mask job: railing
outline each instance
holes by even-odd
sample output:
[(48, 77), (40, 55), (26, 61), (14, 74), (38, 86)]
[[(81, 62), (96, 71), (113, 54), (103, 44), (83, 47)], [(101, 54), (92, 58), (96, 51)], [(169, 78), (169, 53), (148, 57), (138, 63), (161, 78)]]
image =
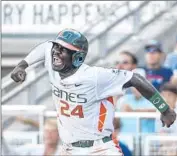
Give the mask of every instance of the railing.
[[(137, 129), (137, 131), (136, 135), (128, 133), (124, 134), (123, 133), (118, 137), (120, 141), (125, 143), (129, 146), (130, 150), (134, 151), (136, 156), (137, 155), (148, 155), (146, 156), (159, 154), (159, 145), (155, 143), (159, 142), (164, 145), (162, 149), (161, 147), (161, 153), (165, 154), (165, 151), (169, 151), (169, 147), (174, 152), (176, 152), (177, 148), (177, 134), (175, 137), (174, 133), (171, 137), (168, 133), (168, 136), (164, 135), (160, 135), (159, 133), (153, 134), (149, 133), (145, 135), (140, 133), (140, 120), (146, 118), (151, 118), (155, 119), (160, 117), (160, 113), (127, 113), (121, 112), (117, 113), (116, 111), (115, 116), (121, 118), (136, 118), (138, 121), (136, 125)], [(2, 108), (2, 114), (3, 116), (7, 115), (11, 116), (20, 115), (26, 114), (33, 115), (37, 113), (39, 116), (39, 123), (40, 127), (39, 132), (36, 132), (32, 138), (36, 139), (36, 134), (40, 136), (41, 140), (37, 143), (42, 143), (43, 129), (44, 119), (52, 117), (52, 118), (57, 116), (57, 113), (54, 111), (47, 111), (45, 107), (43, 106), (39, 107), (35, 105), (33, 106), (23, 106), (19, 105), (11, 107), (12, 106), (3, 105)], [(23, 137), (19, 138), (18, 143), (23, 142)], [(164, 144), (164, 140), (166, 143), (170, 140), (172, 144), (173, 142), (173, 145), (169, 143), (168, 144)], [(17, 138), (18, 134), (15, 135), (16, 134), (15, 133), (19, 133), (16, 131), (14, 132), (15, 137), (13, 138)], [(12, 132), (7, 130), (5, 134), (12, 133)], [(32, 142), (32, 139), (28, 141)], [(141, 141), (139, 140), (141, 137)], [(33, 117), (29, 118), (32, 119), (32, 118)], [(11, 141), (12, 143), (12, 138)], [(168, 146), (171, 145), (170, 147)]]
[(13, 145), (16, 149), (17, 148), (22, 145), (27, 144), (38, 144), (40, 143), (39, 138), (41, 137), (39, 133), (40, 132), (33, 132), (25, 131), (27, 132), (19, 131), (5, 131), (3, 134), (3, 136), (6, 142), (13, 147)]
[(170, 136), (169, 134), (165, 136), (163, 135), (158, 135), (160, 136), (155, 135), (151, 135), (146, 137), (144, 140), (144, 145), (143, 147), (144, 151), (143, 155), (148, 156), (160, 156), (164, 155), (173, 156), (171, 155), (176, 156), (177, 154), (177, 135), (172, 135)]
[[(112, 45), (113, 46), (107, 47), (102, 46), (107, 44), (102, 44), (101, 47), (102, 47), (102, 51), (105, 51), (103, 55), (103, 59), (106, 55), (110, 55), (118, 46), (120, 46), (131, 37), (134, 36), (136, 36), (141, 32), (149, 25), (167, 12), (175, 6), (177, 5), (177, 3), (176, 1), (170, 2), (172, 3), (166, 2), (164, 2), (164, 7), (160, 7), (156, 12), (153, 12), (151, 13), (147, 11), (148, 8), (151, 12), (151, 7), (153, 7), (153, 3), (152, 1), (148, 1), (148, 3), (143, 3), (136, 9), (131, 11), (126, 15), (120, 19), (118, 20), (121, 20), (117, 23), (121, 24), (120, 23), (125, 21), (125, 19), (129, 19), (130, 21), (132, 18), (132, 26), (131, 31), (127, 34), (124, 33), (122, 38), (119, 42), (119, 40)], [(113, 23), (110, 27), (104, 30), (104, 33), (97, 36), (98, 37), (104, 38), (104, 41), (108, 41), (106, 39), (107, 36), (103, 34), (108, 34), (111, 30), (112, 29), (118, 25), (115, 23)], [(116, 34), (118, 35), (119, 33), (121, 37), (121, 33), (120, 32)], [(126, 29), (123, 30), (121, 30), (126, 32)], [(104, 37), (100, 37), (103, 35), (104, 35)], [(155, 9), (155, 8), (156, 7), (152, 8)], [(165, 5), (166, 4), (168, 5)]]
[[(21, 115), (21, 116), (25, 115), (29, 115), (33, 116), (31, 117), (32, 119), (34, 115), (37, 115), (38, 116), (39, 124), (39, 130), (40, 138), (39, 138), (41, 142), (43, 141), (43, 137), (42, 133), (43, 134), (44, 118), (44, 114), (46, 107), (41, 105), (29, 105), (31, 106), (27, 105), (3, 105), (2, 108), (2, 115), (3, 117), (12, 116), (10, 117), (14, 116), (18, 116)], [(2, 123), (6, 122), (6, 120), (2, 122)], [(5, 128), (3, 127), (2, 127), (3, 129)]]
[[(40, 119), (43, 117), (57, 117), (57, 112), (55, 111), (47, 111), (45, 106), (35, 105), (2, 105), (2, 115), (8, 114), (6, 115), (18, 114), (18, 116), (21, 112), (24, 113), (26, 112), (30, 114), (30, 113), (32, 114), (40, 111), (41, 113), (38, 115), (42, 115)], [(156, 113), (150, 112), (147, 113), (143, 112), (135, 113), (137, 112), (116, 112), (115, 115), (115, 117), (126, 118), (135, 118), (137, 121), (136, 127), (137, 133), (141, 133), (140, 127), (140, 121), (141, 119), (150, 118), (154, 119), (159, 118), (160, 118), (160, 113)], [(42, 121), (41, 119), (42, 123), (39, 124), (42, 125), (43, 123), (43, 119)]]
[[(149, 134), (141, 143), (141, 151), (142, 151), (141, 155), (146, 156), (172, 156), (170, 155), (176, 156), (177, 154), (177, 136), (173, 135), (172, 136), (166, 135), (166, 136), (158, 134), (154, 135)], [(22, 152), (27, 149), (31, 146), (36, 147), (42, 143), (38, 140), (39, 136), (40, 136), (38, 132), (30, 132), (12, 131), (7, 131), (3, 133), (3, 137), (4, 141), (3, 140), (2, 144), (4, 143), (9, 146), (8, 149), (6, 149), (7, 151), (11, 149), (9, 147), (13, 147), (14, 150), (16, 148), (21, 149), (17, 151), (19, 152)], [(138, 148), (136, 148), (136, 140), (134, 136), (130, 135), (118, 135), (119, 141), (120, 141), (126, 145), (127, 145), (131, 152), (132, 152), (134, 156)]]
[[(11, 85), (15, 82), (11, 79), (10, 78), (10, 74), (7, 75), (7, 76), (2, 79), (2, 84), (1, 89), (3, 90), (10, 85)], [(28, 72), (32, 70), (34, 70), (34, 68), (39, 66), (43, 65), (43, 62), (38, 62), (40, 63), (35, 63), (37, 64), (33, 65), (26, 69), (26, 72)]]
[[(115, 117), (124, 118), (135, 118), (136, 122), (137, 120), (135, 127), (136, 125), (136, 135), (132, 135), (128, 133), (124, 134), (122, 132), (121, 136), (127, 136), (132, 137), (133, 140), (131, 142), (133, 142), (133, 146), (131, 143), (129, 144), (129, 148), (132, 149), (132, 148), (136, 150), (134, 152), (135, 154), (136, 155), (140, 155), (141, 151), (141, 142), (140, 144), (139, 139), (142, 138), (140, 137), (145, 135), (141, 133), (141, 129), (140, 120), (143, 119), (149, 118), (153, 119), (157, 119), (160, 118), (160, 113), (154, 113), (150, 112), (146, 113), (142, 112), (144, 113), (131, 113), (127, 112), (129, 113), (121, 112), (116, 112), (115, 115)], [(46, 117), (56, 117), (57, 113), (54, 111), (46, 111), (45, 114)], [(123, 138), (126, 138), (124, 137), (121, 138), (124, 140)]]
[[(23, 91), (28, 90), (28, 94), (27, 98), (28, 98), (26, 102), (23, 104), (37, 104), (40, 100), (46, 93), (45, 92), (37, 97), (36, 98), (37, 94), (35, 92), (37, 89), (37, 85), (33, 85), (38, 82), (45, 76), (47, 76), (47, 71), (48, 70), (44, 69), (44, 63), (42, 62), (40, 62), (36, 64), (28, 68), (27, 68), (26, 72), (29, 74), (27, 74), (25, 82), (21, 83), (23, 84), (17, 83), (16, 83), (10, 78), (10, 74), (6, 77), (3, 79), (4, 83), (2, 83), (2, 89), (1, 87), (2, 97), (1, 102), (2, 104), (6, 104), (9, 100), (10, 102), (12, 98), (16, 97), (19, 93)], [(43, 88), (46, 89), (43, 91), (49, 92), (51, 89), (49, 84), (47, 88)], [(14, 104), (17, 104), (15, 101), (14, 102)]]
[[(32, 79), (30, 74), (29, 73), (30, 79), (29, 81), (26, 81), (22, 84), (21, 84), (13, 89), (13, 90), (3, 96), (2, 99), (1, 103), (3, 104), (7, 102), (8, 101), (9, 101), (14, 97), (18, 95), (18, 93), (19, 93), (25, 90), (25, 89), (29, 89), (29, 92), (28, 92), (30, 95), (30, 89), (33, 89), (31, 90), (35, 91), (35, 87), (34, 89), (35, 86), (32, 88), (30, 88), (31, 84), (33, 84), (38, 81), (46, 75), (47, 75), (47, 72), (44, 68), (41, 72), (36, 74), (35, 78)], [(26, 96), (28, 97), (28, 104), (35, 104), (37, 99), (36, 98), (38, 97), (34, 97), (35, 94), (33, 93), (35, 92), (31, 92), (31, 95)], [(47, 91), (50, 91), (51, 89), (49, 85), (48, 89), (49, 88)], [(27, 104), (26, 102), (25, 104)]]
[[(88, 38), (90, 45), (95, 42), (98, 42), (97, 49), (92, 52), (89, 52), (87, 57), (86, 60), (87, 61), (91, 64), (93, 64), (100, 59), (106, 56), (112, 47), (115, 47), (115, 45), (119, 46), (123, 44), (126, 41), (134, 35), (133, 31), (125, 30), (125, 32), (119, 31), (116, 27), (127, 21), (129, 17), (134, 16), (136, 12), (137, 12), (149, 4), (151, 2), (143, 1), (143, 2), (139, 2), (139, 4), (134, 7), (129, 7), (131, 6), (131, 2), (130, 2), (125, 5), (127, 6), (122, 8), (123, 10), (120, 9), (115, 12), (113, 17), (109, 19), (110, 18), (105, 19), (104, 22), (101, 22), (93, 28), (88, 32), (85, 34), (89, 37)], [(88, 35), (90, 34), (95, 34), (93, 35)], [(130, 24), (128, 25), (131, 25), (131, 21)], [(111, 41), (111, 43), (108, 42)], [(116, 44), (115, 42), (116, 40)]]

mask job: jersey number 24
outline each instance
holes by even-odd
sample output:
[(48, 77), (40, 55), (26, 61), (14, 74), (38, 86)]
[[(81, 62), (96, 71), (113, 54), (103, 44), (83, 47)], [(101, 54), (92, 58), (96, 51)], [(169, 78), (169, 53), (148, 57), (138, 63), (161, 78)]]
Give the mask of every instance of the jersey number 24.
[(82, 105), (77, 105), (71, 112), (69, 106), (69, 105), (66, 101), (60, 100), (60, 102), (61, 108), (60, 106), (61, 110), (61, 114), (65, 116), (70, 117), (71, 115), (74, 116), (78, 116), (80, 118), (84, 118), (83, 112)]

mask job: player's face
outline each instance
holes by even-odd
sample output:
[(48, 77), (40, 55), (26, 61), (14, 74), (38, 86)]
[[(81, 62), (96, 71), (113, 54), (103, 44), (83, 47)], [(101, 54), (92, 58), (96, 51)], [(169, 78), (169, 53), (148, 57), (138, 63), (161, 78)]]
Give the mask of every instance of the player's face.
[(61, 71), (67, 68), (71, 68), (72, 66), (72, 52), (66, 48), (58, 44), (56, 44), (54, 43), (51, 51), (52, 53), (52, 66), (53, 70), (60, 72)]
[(119, 55), (119, 58), (118, 58), (116, 67), (119, 69), (127, 70), (131, 70), (130, 71), (134, 69), (135, 67), (136, 69), (136, 64), (135, 66), (132, 62), (132, 58), (130, 56), (123, 54)]

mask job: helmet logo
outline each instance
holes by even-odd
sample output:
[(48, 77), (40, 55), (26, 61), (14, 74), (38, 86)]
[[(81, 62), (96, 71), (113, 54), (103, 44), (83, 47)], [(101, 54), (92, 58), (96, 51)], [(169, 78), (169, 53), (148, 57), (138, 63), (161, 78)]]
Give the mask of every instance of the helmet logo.
[(72, 34), (68, 32), (69, 33), (64, 33), (63, 36), (64, 39), (70, 39), (72, 35)]

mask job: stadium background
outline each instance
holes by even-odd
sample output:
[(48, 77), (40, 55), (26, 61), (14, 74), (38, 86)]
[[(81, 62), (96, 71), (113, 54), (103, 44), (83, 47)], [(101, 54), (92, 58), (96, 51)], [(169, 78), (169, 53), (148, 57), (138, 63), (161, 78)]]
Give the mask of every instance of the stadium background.
[[(124, 50), (128, 50), (135, 54), (139, 61), (139, 65), (144, 65), (144, 58), (143, 47), (146, 42), (151, 39), (156, 39), (162, 43), (164, 52), (167, 54), (173, 52), (177, 39), (177, 1), (133, 1), (129, 2), (125, 1), (71, 1), (67, 2), (61, 1), (48, 2), (36, 1), (27, 2), (13, 1), (3, 1), (1, 10), (2, 16), (2, 61), (1, 65), (2, 85), (1, 92), (2, 90), (2, 124), (3, 134), (6, 141), (13, 146), (19, 146), (22, 144), (30, 143), (34, 144), (43, 143), (43, 135), (44, 119), (56, 116), (52, 102), (50, 89), (46, 70), (42, 68), (44, 64), (40, 63), (29, 69), (27, 79), (22, 85), (16, 84), (9, 78), (9, 73), (21, 59), (23, 59), (32, 48), (42, 42), (55, 37), (58, 32), (64, 28), (73, 28), (81, 31), (87, 36), (90, 44), (88, 57), (86, 59), (87, 64), (108, 67), (115, 67), (116, 62), (120, 51)], [(160, 134), (154, 133), (146, 135), (140, 133), (139, 120), (137, 120), (137, 131), (136, 136), (133, 134), (120, 134), (119, 139), (123, 141), (135, 155), (157, 155), (159, 147), (155, 142), (163, 140), (175, 143), (170, 148), (168, 143), (161, 151), (164, 155), (169, 153), (166, 151), (170, 149), (175, 151), (177, 156), (177, 136), (160, 136)], [(149, 113), (117, 113), (116, 116), (123, 117), (137, 117), (137, 119), (146, 118), (158, 118), (159, 114)], [(17, 119), (18, 115), (38, 121), (40, 127), (36, 130), (31, 126), (18, 121)]]

